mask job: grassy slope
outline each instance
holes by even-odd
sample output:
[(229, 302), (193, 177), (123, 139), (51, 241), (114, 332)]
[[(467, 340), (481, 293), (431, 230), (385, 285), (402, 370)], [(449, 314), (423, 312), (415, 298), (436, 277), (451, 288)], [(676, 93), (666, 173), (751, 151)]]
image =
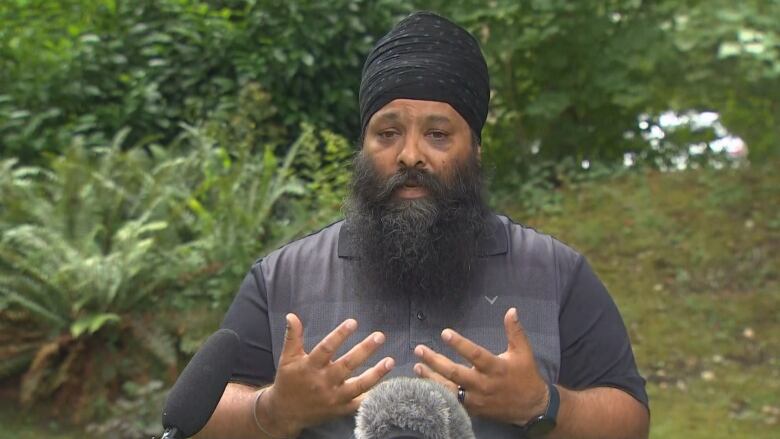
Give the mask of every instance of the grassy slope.
[[(640, 368), (649, 381), (654, 438), (777, 438), (780, 425), (780, 353), (780, 292), (778, 275), (780, 240), (780, 173), (771, 174), (772, 166), (759, 169), (635, 175), (565, 191), (561, 214), (529, 219), (507, 205), (502, 211), (574, 246), (587, 256), (609, 288), (620, 307), (631, 334)], [(14, 404), (0, 404), (1, 437), (51, 437), (51, 427), (61, 432), (60, 439), (77, 438), (62, 431), (62, 426), (43, 427), (35, 416), (16, 417)]]
[[(704, 171), (667, 174), (647, 173), (581, 187), (564, 194), (562, 214), (529, 219), (525, 222), (570, 244), (588, 257), (618, 303), (630, 332), (640, 369), (648, 379), (652, 413), (652, 438), (777, 438), (780, 433), (780, 236), (780, 176), (775, 165), (736, 171)], [(510, 207), (505, 210), (518, 221), (524, 216)]]

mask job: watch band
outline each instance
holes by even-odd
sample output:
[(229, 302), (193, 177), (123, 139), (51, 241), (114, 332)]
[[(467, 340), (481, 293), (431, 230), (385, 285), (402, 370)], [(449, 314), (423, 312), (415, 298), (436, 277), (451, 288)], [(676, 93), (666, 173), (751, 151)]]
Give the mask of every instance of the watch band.
[(560, 404), (560, 396), (559, 391), (555, 385), (551, 383), (548, 383), (549, 394), (550, 398), (548, 404), (547, 410), (545, 412), (544, 416), (554, 421), (557, 421), (557, 417)]
[(560, 404), (560, 394), (555, 384), (547, 383), (549, 395), (547, 407), (544, 413), (535, 417), (528, 421), (525, 425), (520, 427), (525, 437), (529, 439), (535, 439), (544, 437), (555, 428)]

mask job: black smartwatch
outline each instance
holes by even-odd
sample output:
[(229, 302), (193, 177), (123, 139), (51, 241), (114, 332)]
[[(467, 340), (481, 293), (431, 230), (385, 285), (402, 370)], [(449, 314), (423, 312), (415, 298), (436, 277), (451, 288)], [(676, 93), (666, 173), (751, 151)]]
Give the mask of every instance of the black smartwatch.
[(555, 428), (560, 402), (560, 396), (557, 387), (553, 384), (548, 383), (549, 395), (549, 400), (548, 405), (544, 413), (535, 417), (528, 421), (525, 425), (520, 427), (524, 433), (525, 437), (529, 439), (536, 439), (541, 438), (548, 434)]

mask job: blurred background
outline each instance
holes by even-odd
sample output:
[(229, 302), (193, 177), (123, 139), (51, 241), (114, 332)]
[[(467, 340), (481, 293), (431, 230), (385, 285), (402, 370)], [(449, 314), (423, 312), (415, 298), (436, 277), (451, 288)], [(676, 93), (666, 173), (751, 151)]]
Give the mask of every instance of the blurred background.
[(588, 257), (620, 306), (651, 398), (653, 438), (777, 438), (780, 431), (780, 208), (780, 1), (774, 0), (529, 0), (525, 1), (299, 0), (3, 0), (0, 4), (0, 424), (5, 438), (147, 437), (160, 433), (160, 415), (165, 393), (193, 353), (217, 327), (250, 263), (271, 249), (339, 218), (359, 126), (357, 95), (362, 63), (373, 42), (404, 15), (421, 8), (440, 12), (471, 30), (480, 40), (489, 65), (493, 95), (483, 145), (491, 202), (495, 209), (571, 244)]

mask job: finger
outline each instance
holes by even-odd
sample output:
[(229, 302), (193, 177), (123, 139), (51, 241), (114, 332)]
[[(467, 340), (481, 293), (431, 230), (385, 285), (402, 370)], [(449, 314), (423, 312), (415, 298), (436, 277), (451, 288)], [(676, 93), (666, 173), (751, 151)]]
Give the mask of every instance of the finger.
[(517, 309), (513, 307), (508, 310), (504, 317), (504, 322), (505, 330), (508, 342), (508, 351), (513, 352), (529, 351), (532, 349), (523, 327), (519, 320), (519, 317)]
[[(460, 385), (447, 379), (423, 363), (417, 363), (414, 367), (415, 373), (421, 378), (431, 380), (440, 384), (454, 394), (470, 415), (479, 415), (485, 413), (490, 414), (490, 411), (485, 412), (483, 409), (486, 398), (480, 392), (479, 387), (472, 387), (468, 385)], [(458, 396), (461, 389), (463, 390), (463, 400)]]
[(367, 394), (365, 393), (363, 393), (354, 398), (352, 402), (358, 405), (356, 406), (359, 407), (365, 399)]
[(483, 347), (462, 336), (452, 329), (444, 329), (441, 335), (444, 342), (455, 350), (459, 355), (465, 359), (477, 369), (484, 373), (491, 373), (497, 366), (498, 359), (494, 354)]
[(353, 319), (347, 319), (338, 326), (320, 341), (312, 350), (309, 355), (309, 359), (314, 365), (323, 366), (328, 365), (333, 356), (345, 341), (354, 333), (357, 328), (357, 321)]
[(299, 356), (304, 354), (303, 333), (303, 325), (299, 318), (294, 313), (289, 313), (285, 316), (286, 322), (286, 326), (284, 342), (280, 356), (280, 362), (284, 359), (288, 359), (294, 357)]
[(347, 379), (342, 387), (342, 391), (347, 398), (353, 400), (368, 391), (375, 385), (394, 367), (395, 363), (391, 357), (385, 357), (372, 367), (368, 369), (358, 376)]
[(457, 385), (474, 388), (480, 381), (479, 374), (476, 370), (454, 362), (445, 356), (434, 351), (427, 347), (419, 344), (415, 349), (415, 355), (435, 372), (439, 374), (449, 381), (453, 382)]
[(335, 363), (341, 379), (345, 379), (351, 375), (353, 371), (363, 364), (385, 341), (385, 337), (383, 333), (379, 332), (375, 332), (353, 347), (349, 352), (339, 358)]
[(417, 363), (414, 367), (414, 371), (420, 378), (429, 379), (436, 382), (441, 384), (450, 390), (454, 393), (457, 393), (458, 388), (457, 384), (447, 379), (426, 365), (422, 363)]
[(365, 396), (361, 395), (360, 396), (352, 400), (345, 404), (338, 407), (335, 414), (341, 416), (351, 416), (355, 414), (359, 408), (361, 403)]
[(367, 393), (362, 393), (354, 398), (345, 405), (338, 410), (337, 409), (337, 414), (343, 416), (354, 415), (359, 408), (363, 401), (366, 397)]

